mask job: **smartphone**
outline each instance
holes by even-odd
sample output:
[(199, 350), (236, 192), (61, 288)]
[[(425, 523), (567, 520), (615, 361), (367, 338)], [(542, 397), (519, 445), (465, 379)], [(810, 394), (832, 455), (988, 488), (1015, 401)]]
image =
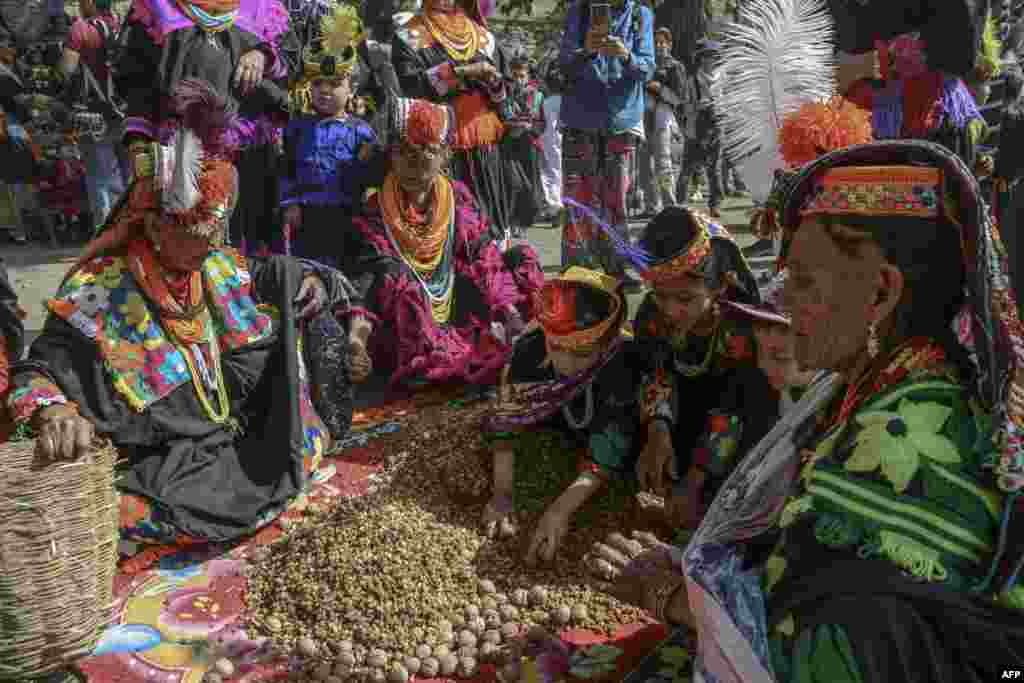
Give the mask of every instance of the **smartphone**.
[(590, 22), (591, 30), (607, 35), (610, 31), (611, 15), (611, 8), (609, 2), (592, 2), (590, 6)]

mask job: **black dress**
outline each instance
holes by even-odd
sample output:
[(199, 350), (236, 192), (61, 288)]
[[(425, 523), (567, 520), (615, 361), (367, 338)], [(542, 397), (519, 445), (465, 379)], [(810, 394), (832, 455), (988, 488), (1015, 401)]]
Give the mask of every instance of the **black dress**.
[[(509, 201), (506, 193), (500, 144), (504, 130), (500, 120), (506, 116), (507, 84), (509, 76), (506, 56), (493, 34), (483, 27), (477, 27), (486, 38), (475, 55), (465, 60), (455, 60), (430, 34), (419, 16), (397, 31), (392, 43), (392, 60), (404, 97), (451, 104), (455, 108), (457, 135), (451, 166), (452, 177), (468, 185), (491, 224), (496, 239), (504, 238), (510, 229)], [(496, 68), (501, 79), (491, 86), (469, 81), (463, 90), (454, 82), (451, 68), (478, 62), (488, 62)]]
[[(150, 509), (122, 520), (123, 532), (145, 536), (147, 541), (172, 542), (181, 536), (225, 542), (250, 534), (274, 519), (303, 488), (326, 447), (328, 430), (320, 416), (334, 410), (333, 419), (345, 429), (351, 421), (352, 395), (345, 334), (340, 328), (325, 336), (322, 326), (332, 324), (334, 306), (351, 307), (355, 291), (338, 272), (284, 256), (248, 262), (217, 251), (204, 263), (204, 277), (230, 411), (228, 420), (215, 420), (199, 395), (217, 406), (216, 382), (201, 393), (179, 358), (198, 364), (199, 353), (175, 355), (157, 311), (118, 256), (92, 260), (60, 289), (40, 337), (33, 343), (27, 360), (12, 367), (13, 389), (7, 404), (16, 422), (28, 419), (37, 408), (56, 402), (73, 401), (101, 435), (109, 437), (126, 460), (118, 489), (139, 499)], [(319, 316), (299, 327), (293, 302), (306, 272), (315, 272), (325, 284), (329, 304)], [(205, 343), (201, 355), (216, 369)]]
[[(170, 113), (167, 108), (169, 97), (182, 79), (203, 79), (212, 85), (215, 91), (227, 97), (238, 107), (238, 121), (233, 130), (234, 141), (242, 148), (237, 163), (239, 171), (239, 203), (231, 218), (230, 243), (239, 246), (243, 238), (251, 244), (270, 244), (274, 237), (274, 215), (278, 194), (275, 174), (266, 171), (277, 168), (281, 132), (289, 111), (287, 83), (297, 70), (298, 43), (288, 24), (288, 13), (277, 0), (242, 0), (238, 18), (228, 30), (210, 34), (186, 18), (172, 0), (135, 0), (125, 21), (122, 48), (115, 68), (117, 93), (127, 101), (125, 133), (158, 140), (161, 126)], [(244, 97), (233, 82), (240, 57), (257, 48), (266, 55), (265, 78)]]

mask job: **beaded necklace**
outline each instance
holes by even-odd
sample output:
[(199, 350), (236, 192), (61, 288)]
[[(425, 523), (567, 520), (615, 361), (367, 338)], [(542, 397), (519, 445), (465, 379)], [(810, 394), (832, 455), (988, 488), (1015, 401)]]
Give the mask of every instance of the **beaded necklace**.
[(568, 400), (562, 407), (562, 413), (570, 427), (575, 430), (580, 431), (586, 428), (593, 419), (594, 415), (593, 381), (587, 383), (584, 396), (585, 404), (584, 416), (581, 420), (577, 421), (572, 414), (570, 410), (572, 399)]
[[(385, 231), (392, 246), (420, 284), (431, 305), (433, 319), (440, 324), (447, 323), (450, 318), (454, 291), (454, 202), (451, 184), (443, 177), (438, 177), (435, 181), (433, 196), (435, 200), (426, 226), (418, 226), (405, 220), (399, 204), (400, 189), (394, 176), (388, 176), (381, 192), (381, 207), (384, 220)], [(424, 247), (421, 236), (430, 243)], [(431, 252), (436, 248), (438, 252), (436, 259)], [(441, 233), (441, 241), (437, 240), (437, 232)], [(430, 260), (425, 264), (424, 255)]]
[(474, 21), (458, 9), (455, 13), (433, 12), (426, 12), (422, 15), (423, 21), (428, 30), (434, 38), (454, 60), (464, 62), (473, 58), (480, 49), (480, 36)]
[(709, 369), (717, 347), (719, 343), (722, 331), (722, 324), (720, 322), (716, 324), (715, 330), (709, 342), (707, 351), (702, 361), (699, 365), (688, 364), (680, 360), (678, 356), (674, 359), (676, 370), (686, 377), (691, 378), (697, 377), (706, 373)]
[(177, 4), (190, 19), (207, 34), (223, 32), (229, 29), (234, 25), (239, 13), (237, 9), (220, 14), (211, 14), (196, 5), (185, 0), (177, 0)]

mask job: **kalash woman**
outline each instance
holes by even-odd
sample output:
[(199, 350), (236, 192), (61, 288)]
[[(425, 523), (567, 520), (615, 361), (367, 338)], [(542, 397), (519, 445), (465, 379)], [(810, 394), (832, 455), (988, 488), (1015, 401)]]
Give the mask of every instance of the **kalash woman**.
[(449, 159), (454, 130), (452, 109), (426, 101), (397, 98), (391, 108), (392, 167), (380, 191), (369, 198), (363, 215), (352, 219), (360, 251), (351, 258), (351, 276), (373, 316), (372, 337), (367, 337), (375, 367), (390, 373), (394, 383), (464, 381), (483, 384), (493, 381), (509, 355), (510, 345), (534, 315), (534, 299), (544, 280), (535, 252), (528, 246), (517, 246), (502, 252), (468, 187), (442, 174)]
[(426, 383), (451, 381), (492, 382), (506, 362), (513, 341), (534, 316), (535, 296), (545, 281), (537, 255), (529, 246), (518, 246), (502, 252), (467, 186), (441, 173), (450, 156), (454, 130), (452, 109), (420, 99), (397, 98), (391, 105), (391, 168), (380, 191), (368, 200), (364, 215), (352, 219), (358, 251), (351, 258), (350, 277), (373, 315), (369, 346), (375, 367), (390, 374), (394, 383)]
[(640, 488), (666, 493), (671, 479), (682, 478), (689, 468), (691, 456), (712, 412), (738, 369), (756, 367), (751, 321), (723, 314), (720, 302), (727, 300), (758, 304), (760, 295), (753, 275), (728, 231), (696, 211), (675, 207), (666, 209), (648, 224), (640, 240), (640, 246), (652, 261), (640, 273), (653, 289), (639, 306), (634, 323), (639, 359), (645, 359), (640, 398), (643, 448), (638, 465)]
[(209, 82), (217, 94), (236, 103), (239, 112), (230, 134), (236, 139), (240, 183), (239, 204), (233, 215), (229, 240), (230, 244), (255, 248), (272, 243), (277, 198), (276, 175), (266, 170), (276, 167), (282, 127), (287, 123), (289, 101), (287, 89), (288, 80), (297, 74), (299, 45), (289, 26), (289, 14), (279, 0), (133, 0), (124, 24), (114, 71), (118, 95), (126, 101), (125, 141), (131, 162), (154, 142), (165, 142), (166, 121), (174, 116), (167, 103), (181, 80), (197, 79)]
[(406, 97), (450, 103), (454, 107), (456, 123), (452, 172), (454, 178), (467, 184), (490, 223), (496, 237), (505, 238), (511, 229), (509, 218), (509, 201), (506, 197), (499, 144), (506, 133), (501, 114), (508, 94), (509, 71), (505, 54), (489, 30), (479, 0), (423, 0), (423, 11), (397, 31), (392, 48), (392, 59), (403, 93)]
[(726, 683), (773, 681), (962, 683), (998, 680), (1003, 670), (1024, 668), (1023, 587), (1017, 584), (1022, 534), (1019, 503), (1024, 481), (1021, 391), (1024, 338), (1006, 273), (1006, 257), (969, 169), (945, 148), (928, 142), (892, 141), (853, 147), (826, 155), (803, 169), (779, 214), (789, 239), (786, 301), (794, 321), (797, 359), (804, 365), (828, 370), (740, 465), (725, 485), (684, 552), (643, 539), (609, 538), (588, 560), (622, 597), (651, 609), (659, 618), (695, 628), (700, 633), (698, 679)]
[(526, 563), (551, 562), (567, 534), (573, 514), (613, 477), (633, 476), (635, 457), (632, 437), (637, 423), (635, 386), (621, 325), (628, 309), (619, 281), (600, 272), (572, 266), (559, 278), (546, 282), (541, 292), (542, 306), (532, 330), (517, 341), (511, 360), (504, 373), (497, 410), (483, 422), (486, 437), (493, 451), (493, 494), (483, 514), (483, 524), (489, 536), (510, 537), (517, 532), (514, 496), (514, 468), (517, 435), (538, 429), (551, 428), (567, 431), (586, 445), (587, 456), (576, 479), (545, 511), (527, 549)]
[(26, 361), (13, 366), (8, 408), (14, 420), (33, 427), (42, 456), (66, 460), (84, 455), (94, 433), (111, 438), (128, 463), (120, 478), (123, 537), (134, 542), (229, 541), (249, 534), (273, 520), (305, 486), (323, 453), (346, 432), (351, 420), (352, 400), (347, 335), (333, 316), (341, 316), (356, 335), (360, 320), (353, 287), (336, 271), (282, 256), (247, 260), (234, 250), (220, 247), (237, 194), (236, 172), (218, 141), (230, 124), (224, 104), (206, 84), (184, 80), (176, 92), (176, 110), (184, 114), (171, 148), (159, 148), (149, 166), (169, 173), (139, 178), (100, 236), (89, 246), (48, 304), (50, 314)]

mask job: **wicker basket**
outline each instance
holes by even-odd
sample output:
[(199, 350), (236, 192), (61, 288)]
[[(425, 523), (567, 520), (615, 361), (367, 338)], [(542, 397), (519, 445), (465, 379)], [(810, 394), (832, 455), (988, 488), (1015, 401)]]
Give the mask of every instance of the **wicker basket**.
[(119, 506), (114, 485), (116, 452), (108, 443), (96, 442), (91, 457), (74, 462), (44, 463), (35, 455), (35, 440), (0, 444), (0, 679), (34, 678), (53, 672), (90, 653), (110, 619), (119, 534)]

